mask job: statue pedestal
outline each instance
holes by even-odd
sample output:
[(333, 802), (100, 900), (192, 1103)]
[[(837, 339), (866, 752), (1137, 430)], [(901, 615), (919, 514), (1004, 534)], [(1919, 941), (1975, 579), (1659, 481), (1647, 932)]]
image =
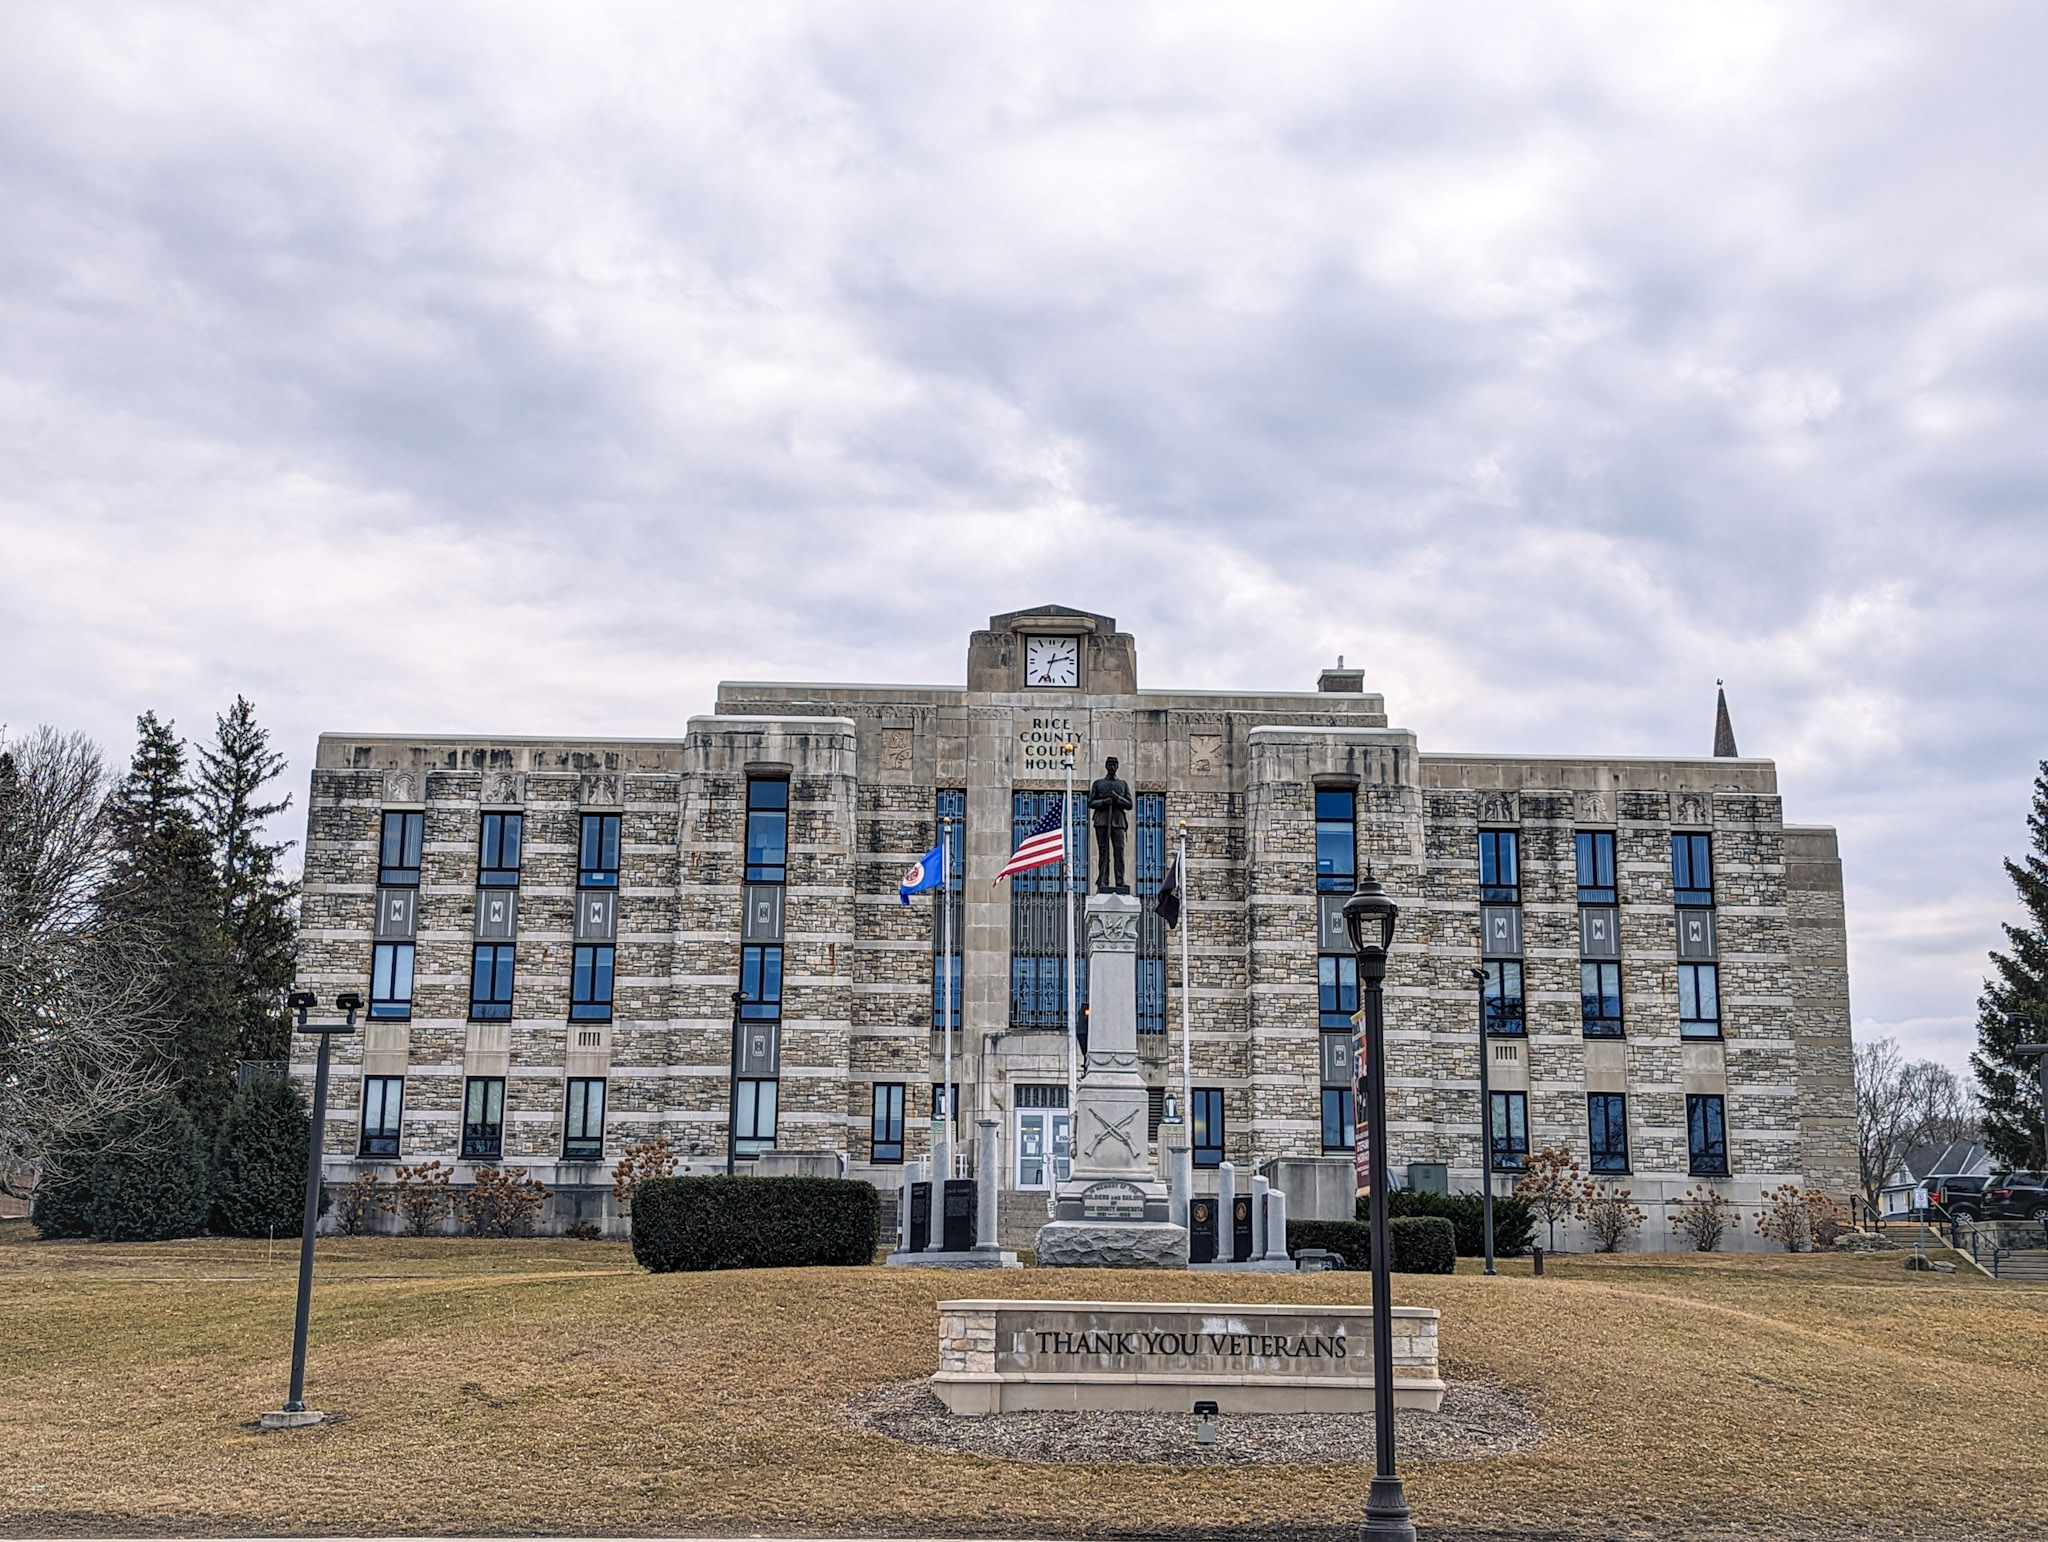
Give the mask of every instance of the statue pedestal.
[(1136, 1036), (1135, 957), (1141, 901), (1133, 895), (1099, 892), (1088, 896), (1086, 911), (1090, 1017), (1088, 1068), (1077, 1087), (1071, 1173), (1055, 1194), (1054, 1217), (1036, 1236), (1036, 1260), (1041, 1267), (1136, 1267), (1185, 1268), (1188, 1256), (1188, 1231), (1173, 1221), (1170, 1191), (1154, 1174), (1148, 1155), (1148, 1094), (1139, 1072)]

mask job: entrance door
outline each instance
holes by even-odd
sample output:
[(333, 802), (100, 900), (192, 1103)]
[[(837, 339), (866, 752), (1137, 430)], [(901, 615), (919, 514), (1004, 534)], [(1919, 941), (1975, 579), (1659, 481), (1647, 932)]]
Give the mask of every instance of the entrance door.
[(1021, 1109), (1016, 1111), (1016, 1187), (1023, 1189), (1044, 1189), (1067, 1180), (1070, 1174), (1071, 1158), (1070, 1114), (1065, 1109)]

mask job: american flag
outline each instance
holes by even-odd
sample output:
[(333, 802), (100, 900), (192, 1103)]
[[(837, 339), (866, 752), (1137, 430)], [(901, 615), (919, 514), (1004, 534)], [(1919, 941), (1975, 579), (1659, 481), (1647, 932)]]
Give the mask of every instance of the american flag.
[(1062, 861), (1066, 854), (1066, 833), (1063, 815), (1063, 799), (1054, 799), (1038, 822), (1030, 830), (1016, 848), (1008, 862), (995, 878), (995, 885), (1014, 875), (1044, 865)]

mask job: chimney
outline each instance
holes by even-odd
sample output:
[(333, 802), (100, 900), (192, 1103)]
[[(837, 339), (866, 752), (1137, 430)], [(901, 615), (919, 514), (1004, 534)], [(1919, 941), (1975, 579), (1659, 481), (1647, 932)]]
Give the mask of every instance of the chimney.
[(1357, 694), (1363, 694), (1364, 673), (1362, 669), (1345, 669), (1343, 656), (1339, 654), (1336, 669), (1325, 668), (1320, 674), (1317, 686), (1318, 691)]
[(1722, 682), (1717, 679), (1717, 713), (1713, 754), (1717, 758), (1735, 758), (1739, 756), (1728, 710), (1724, 689), (1720, 689)]

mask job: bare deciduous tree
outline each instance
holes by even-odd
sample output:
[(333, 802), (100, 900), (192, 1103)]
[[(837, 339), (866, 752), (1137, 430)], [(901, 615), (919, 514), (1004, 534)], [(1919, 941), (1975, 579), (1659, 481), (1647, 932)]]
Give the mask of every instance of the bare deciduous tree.
[(1516, 1185), (1514, 1195), (1528, 1204), (1533, 1214), (1547, 1224), (1550, 1248), (1554, 1251), (1555, 1223), (1578, 1214), (1581, 1198), (1581, 1172), (1576, 1159), (1565, 1148), (1545, 1148), (1528, 1157), (1524, 1176)]
[(1854, 1060), (1860, 1186), (1865, 1200), (1875, 1208), (1882, 1189), (1910, 1150), (1918, 1146), (1975, 1138), (1978, 1116), (1975, 1100), (1952, 1070), (1933, 1061), (1905, 1062), (1894, 1039), (1885, 1037), (1857, 1045)]

